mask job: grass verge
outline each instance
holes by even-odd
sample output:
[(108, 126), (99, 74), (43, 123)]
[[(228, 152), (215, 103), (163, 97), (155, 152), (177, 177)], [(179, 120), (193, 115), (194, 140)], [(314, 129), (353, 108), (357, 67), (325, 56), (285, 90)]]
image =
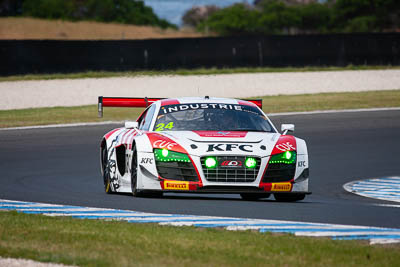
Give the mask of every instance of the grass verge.
[(201, 37), (206, 36), (191, 29), (186, 29), (176, 30), (169, 28), (164, 30), (158, 27), (150, 26), (144, 26), (128, 24), (124, 24), (109, 22), (108, 23), (91, 21), (72, 21), (57, 19), (43, 19), (27, 17), (0, 17), (0, 40), (122, 40), (172, 38), (180, 38)]
[(400, 69), (400, 66), (356, 66), (350, 65), (345, 67), (291, 67), (277, 68), (273, 67), (247, 68), (201, 68), (189, 70), (185, 69), (162, 71), (148, 70), (150, 71), (130, 71), (120, 72), (98, 71), (90, 71), (78, 73), (63, 74), (59, 73), (51, 74), (37, 74), (21, 75), (0, 77), (0, 82), (9, 81), (38, 80), (63, 79), (97, 78), (122, 77), (152, 76), (169, 75), (210, 75), (225, 74), (248, 73), (262, 73), (285, 72), (302, 72), (325, 71), (334, 71), (357, 70), (377, 70)]
[[(263, 101), (263, 110), (268, 113), (322, 110), (343, 109), (368, 108), (387, 107), (400, 107), (400, 90), (389, 90), (385, 91), (356, 92), (346, 93), (327, 93), (317, 94), (266, 96), (262, 97)], [(132, 108), (105, 108), (104, 118), (97, 118), (97, 106), (91, 104), (90, 106), (70, 107), (42, 108), (15, 110), (0, 110), (0, 128), (11, 127), (67, 123), (90, 122), (96, 122), (114, 120), (118, 121), (121, 120), (136, 119), (144, 109)]]
[(352, 241), (336, 241), (324, 238), (309, 238), (280, 234), (265, 234), (251, 231), (239, 232), (205, 228), (160, 226), (155, 224), (133, 224), (125, 222), (110, 222), (98, 220), (80, 220), (69, 218), (61, 218), (24, 214), (13, 212), (0, 212), (0, 257), (25, 258), (45, 262), (56, 262), (70, 265), (89, 266), (131, 266), (135, 265), (158, 266), (289, 266), (400, 266), (400, 246), (370, 246), (366, 242)]

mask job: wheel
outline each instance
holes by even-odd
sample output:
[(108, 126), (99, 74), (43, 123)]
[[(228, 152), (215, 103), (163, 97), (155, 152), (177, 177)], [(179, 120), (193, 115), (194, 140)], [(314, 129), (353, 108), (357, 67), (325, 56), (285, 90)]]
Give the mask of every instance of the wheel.
[(111, 194), (113, 193), (112, 188), (110, 173), (110, 170), (111, 166), (109, 165), (107, 148), (106, 145), (102, 148), (101, 155), (102, 170), (104, 186), (105, 191), (107, 194)]
[(138, 171), (137, 154), (136, 146), (134, 143), (133, 145), (132, 163), (131, 170), (131, 183), (132, 195), (135, 197), (139, 197), (143, 195), (138, 191), (137, 186), (137, 175)]
[(288, 194), (282, 193), (275, 193), (274, 196), (275, 200), (279, 201), (280, 202), (293, 202), (302, 200), (305, 198), (305, 194), (301, 193), (290, 193), (292, 194), (286, 193)]
[(131, 171), (131, 183), (132, 195), (135, 197), (154, 197), (158, 198), (163, 196), (163, 192), (159, 191), (139, 191), (137, 188), (137, 179), (138, 169), (137, 156), (137, 152), (135, 144), (133, 144), (132, 166)]
[(263, 198), (267, 198), (271, 195), (268, 193), (244, 193), (240, 194), (240, 195), (243, 200), (257, 200)]

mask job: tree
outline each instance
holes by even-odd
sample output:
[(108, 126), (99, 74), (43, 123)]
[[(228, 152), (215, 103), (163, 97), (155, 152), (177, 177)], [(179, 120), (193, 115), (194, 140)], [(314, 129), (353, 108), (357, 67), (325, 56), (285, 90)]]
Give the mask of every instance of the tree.
[(256, 10), (251, 9), (250, 7), (244, 4), (239, 3), (215, 12), (207, 19), (198, 25), (198, 29), (202, 31), (210, 30), (223, 35), (247, 35), (259, 33), (259, 17), (260, 13)]
[(394, 29), (399, 28), (400, 6), (400, 1), (396, 0), (338, 0), (333, 4), (334, 12), (334, 18), (336, 25), (336, 29), (341, 30), (354, 32), (355, 31), (382, 31), (386, 29)]
[(298, 26), (300, 31), (308, 33), (325, 33), (329, 32), (332, 27), (333, 11), (334, 10), (325, 4), (315, 3), (304, 5), (298, 7), (299, 14), (301, 21)]
[(220, 8), (214, 5), (208, 5), (206, 6), (195, 6), (190, 9), (186, 11), (182, 18), (183, 22), (185, 26), (196, 27), (202, 22), (204, 21), (211, 15), (217, 11), (221, 9)]
[(161, 19), (156, 16), (151, 8), (144, 5), (143, 1), (133, 0), (48, 0), (24, 0), (22, 7), (22, 15), (50, 19), (84, 20), (92, 20), (104, 22), (116, 22), (128, 24), (145, 25), (152, 25), (164, 28), (171, 27), (176, 28), (176, 26), (167, 22), (166, 20)]
[(301, 18), (297, 7), (293, 6), (287, 6), (284, 2), (277, 0), (265, 0), (260, 2), (260, 8), (262, 12), (261, 23), (264, 33), (279, 33), (284, 32), (289, 33), (291, 29), (298, 27), (301, 23)]
[(400, 0), (328, 0), (323, 3), (313, 0), (255, 0), (253, 8), (242, 4), (238, 4), (233, 6), (222, 9), (211, 16), (203, 22), (199, 28), (204, 30), (206, 24), (211, 30), (224, 35), (253, 34), (314, 33), (355, 32), (369, 32), (395, 30), (400, 29)]
[(74, 10), (74, 1), (52, 0), (29, 0), (29, 1), (23, 1), (22, 12), (23, 15), (48, 19), (66, 19), (71, 18)]
[(16, 16), (21, 14), (22, 12), (22, 4), (23, 0), (0, 0), (0, 16)]

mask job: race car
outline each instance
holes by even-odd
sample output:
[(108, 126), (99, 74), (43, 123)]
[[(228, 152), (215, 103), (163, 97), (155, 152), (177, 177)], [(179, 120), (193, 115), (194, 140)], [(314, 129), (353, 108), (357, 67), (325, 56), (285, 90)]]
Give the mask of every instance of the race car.
[(294, 124), (281, 124), (281, 135), (262, 110), (262, 100), (243, 100), (207, 97), (190, 97), (172, 99), (144, 98), (99, 97), (98, 106), (100, 116), (102, 116), (104, 107), (142, 107), (146, 108), (136, 121), (126, 121), (124, 127), (115, 129), (105, 134), (100, 143), (101, 172), (106, 193), (132, 193), (134, 197), (147, 196), (161, 196), (165, 192), (206, 193), (228, 193), (239, 194), (244, 200), (255, 200), (269, 197), (272, 193), (277, 201), (302, 201), (308, 193), (309, 165), (306, 141), (287, 134), (288, 131), (294, 131)]

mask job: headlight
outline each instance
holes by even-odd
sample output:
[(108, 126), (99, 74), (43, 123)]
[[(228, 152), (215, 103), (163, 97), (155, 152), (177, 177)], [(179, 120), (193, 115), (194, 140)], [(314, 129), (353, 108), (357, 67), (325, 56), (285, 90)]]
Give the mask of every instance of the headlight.
[(292, 164), (296, 162), (296, 158), (297, 154), (296, 151), (287, 151), (285, 152), (271, 156), (270, 160), (269, 161), (270, 164)]
[(217, 159), (214, 157), (207, 157), (205, 160), (205, 166), (209, 169), (211, 169), (216, 168), (217, 164)]
[(154, 153), (156, 161), (169, 162), (173, 161), (180, 162), (191, 162), (187, 154), (177, 152), (166, 149), (154, 149)]
[(245, 162), (245, 166), (250, 169), (252, 169), (256, 167), (257, 165), (257, 160), (255, 158), (249, 157), (247, 158), (246, 158)]

